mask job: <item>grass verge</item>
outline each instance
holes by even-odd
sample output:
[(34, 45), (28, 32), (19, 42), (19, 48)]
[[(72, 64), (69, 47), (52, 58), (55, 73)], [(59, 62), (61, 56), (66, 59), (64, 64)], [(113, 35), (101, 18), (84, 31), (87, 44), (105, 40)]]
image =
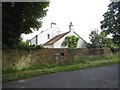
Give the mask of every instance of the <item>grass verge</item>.
[(16, 70), (14, 70), (10, 72), (10, 71), (7, 67), (7, 69), (4, 68), (2, 76), (3, 82), (17, 80), (21, 79), (28, 78), (35, 76), (46, 74), (54, 73), (58, 72), (69, 71), (77, 70), (93, 67), (103, 66), (107, 65), (120, 63), (120, 59), (119, 61), (120, 55), (116, 54), (117, 55), (106, 56), (102, 56), (86, 57), (80, 57), (80, 58), (69, 63), (69, 65), (63, 65), (65, 66), (61, 65), (52, 64), (50, 65), (48, 64), (40, 65), (36, 67), (32, 67)]

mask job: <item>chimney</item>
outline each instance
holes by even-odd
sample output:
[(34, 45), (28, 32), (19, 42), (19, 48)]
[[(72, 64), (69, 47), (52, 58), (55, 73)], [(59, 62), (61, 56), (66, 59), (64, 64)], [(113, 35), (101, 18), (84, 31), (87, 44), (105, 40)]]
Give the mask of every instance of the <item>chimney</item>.
[(73, 27), (72, 22), (70, 22), (69, 29), (71, 31), (73, 31)]
[(55, 26), (57, 24), (53, 22), (51, 24), (51, 28)]

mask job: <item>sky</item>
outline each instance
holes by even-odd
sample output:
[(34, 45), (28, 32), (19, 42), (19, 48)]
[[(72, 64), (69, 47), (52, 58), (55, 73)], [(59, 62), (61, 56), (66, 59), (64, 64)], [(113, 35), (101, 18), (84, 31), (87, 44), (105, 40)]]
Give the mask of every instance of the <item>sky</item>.
[(43, 18), (43, 22), (42, 26), (38, 31), (34, 31), (32, 34), (24, 35), (23, 33), (23, 40), (30, 39), (40, 32), (41, 30), (45, 30), (49, 28), (50, 28), (50, 26), (51, 22), (55, 22), (57, 25), (57, 27), (61, 29), (61, 31), (65, 32), (69, 31), (69, 25), (71, 21), (74, 26), (73, 27), (75, 32), (81, 36), (82, 38), (88, 42), (90, 41), (89, 39), (89, 35), (91, 31), (91, 30), (98, 29), (100, 31), (101, 31), (100, 26), (100, 21), (102, 21), (104, 19), (102, 15), (107, 11), (108, 7), (108, 5), (112, 2), (109, 0), (49, 0), (51, 1), (49, 6), (48, 9), (47, 16)]

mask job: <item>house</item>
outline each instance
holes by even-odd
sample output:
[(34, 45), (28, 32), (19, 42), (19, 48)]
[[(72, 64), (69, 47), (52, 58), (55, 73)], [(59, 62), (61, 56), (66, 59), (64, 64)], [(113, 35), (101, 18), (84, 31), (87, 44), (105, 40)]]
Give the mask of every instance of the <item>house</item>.
[(46, 30), (42, 31), (31, 39), (30, 41), (29, 39), (29, 45), (42, 45), (46, 43), (46, 42), (50, 40), (54, 37), (62, 33), (62, 32), (56, 25), (56, 23), (52, 22), (51, 25), (51, 27)]
[[(32, 39), (31, 39), (30, 43), (31, 41), (31, 44), (39, 45), (42, 44), (44, 48), (68, 48), (66, 46), (62, 46), (62, 44), (66, 36), (70, 36), (73, 35), (79, 38), (77, 46), (77, 48), (86, 48), (87, 42), (78, 35), (73, 29), (72, 21), (71, 23), (70, 21), (69, 30), (70, 31), (63, 33), (61, 33), (59, 29), (54, 27), (54, 30), (52, 26), (51, 29), (49, 29), (47, 33), (42, 34), (42, 33), (37, 35)], [(51, 23), (54, 24), (55, 26), (55, 23)]]

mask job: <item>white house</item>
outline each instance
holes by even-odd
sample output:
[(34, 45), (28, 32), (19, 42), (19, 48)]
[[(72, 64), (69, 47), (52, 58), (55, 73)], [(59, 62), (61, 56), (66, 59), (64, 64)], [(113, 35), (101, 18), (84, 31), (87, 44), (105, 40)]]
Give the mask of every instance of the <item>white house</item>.
[(69, 36), (74, 35), (79, 38), (78, 45), (77, 43), (77, 48), (86, 48), (87, 42), (78, 35), (73, 29), (73, 28), (72, 21), (69, 26), (69, 31), (64, 33), (61, 33), (60, 29), (56, 28), (55, 23), (51, 23), (54, 24), (54, 28), (53, 26), (49, 29), (46, 31), (48, 32), (44, 32), (35, 36), (35, 37), (30, 40), (30, 45), (35, 44), (36, 45), (40, 45), (41, 44), (44, 46), (42, 47), (49, 48), (68, 48), (66, 47), (61, 45), (63, 42), (66, 36)]
[(46, 42), (50, 40), (54, 37), (62, 33), (62, 32), (56, 25), (56, 23), (51, 23), (51, 27), (49, 29), (42, 31), (31, 39), (30, 41), (29, 39), (29, 45), (34, 45), (32, 44), (37, 45), (42, 45), (46, 43)]

